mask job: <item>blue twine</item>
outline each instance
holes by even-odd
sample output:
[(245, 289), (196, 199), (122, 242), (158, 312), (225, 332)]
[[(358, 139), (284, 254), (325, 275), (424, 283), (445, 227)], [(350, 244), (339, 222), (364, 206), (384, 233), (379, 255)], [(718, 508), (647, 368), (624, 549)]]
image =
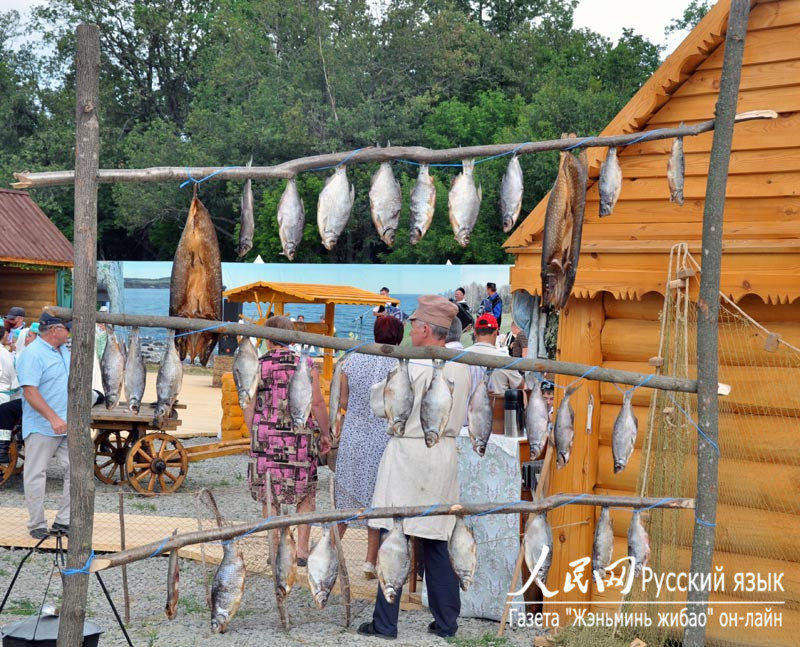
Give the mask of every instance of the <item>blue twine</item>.
[(220, 543), (224, 546), (239, 540), (262, 529), (266, 523), (270, 521), (275, 518), (271, 516), (266, 518), (256, 526), (252, 529), (238, 536), (228, 540), (221, 541)]
[(454, 361), (458, 359), (459, 359), (470, 352), (468, 349), (467, 349), (453, 357), (447, 360), (444, 361), (448, 362)]
[(643, 386), (653, 378), (656, 374), (654, 373), (649, 375), (648, 374), (647, 378), (637, 385), (635, 385), (623, 392), (626, 393), (630, 393)]
[(187, 177), (189, 178), (180, 184), (180, 188), (183, 188), (190, 183), (199, 184), (222, 172), (237, 167), (231, 166), (227, 166), (217, 170), (210, 174), (198, 180), (192, 177), (189, 167), (186, 167)]
[(625, 146), (629, 146), (644, 141), (665, 131), (667, 129), (661, 128), (663, 129), (656, 129), (651, 131), (647, 131), (638, 137), (624, 144)]
[(223, 322), (221, 323), (212, 325), (206, 328), (203, 328), (199, 330), (189, 331), (174, 335), (175, 338), (198, 333), (205, 331), (216, 329), (226, 325), (231, 322)]
[(690, 414), (683, 409), (669, 392), (665, 392), (675, 405), (685, 416), (703, 438), (716, 450), (717, 454), (720, 454), (719, 446), (705, 433), (702, 430), (693, 419)]
[(417, 162), (413, 160), (403, 159), (398, 159), (397, 161), (408, 164), (417, 166), (421, 166), (426, 165), (430, 167), (462, 167), (462, 162), (452, 163), (433, 163)]
[(519, 501), (511, 503), (506, 503), (486, 511), (481, 512), (470, 515), (465, 516), (481, 516), (490, 514), (510, 507), (522, 503), (526, 503), (520, 499)]
[(363, 511), (356, 514), (348, 518), (341, 520), (325, 523), (327, 524), (322, 524), (322, 527), (329, 527), (341, 523), (347, 523), (356, 520), (374, 510), (372, 506)]
[(701, 519), (695, 515), (695, 521), (701, 525), (711, 528), (716, 527), (716, 523), (713, 523), (705, 521)]
[(80, 573), (85, 574), (89, 574), (91, 564), (95, 556), (95, 552), (92, 550), (90, 553), (84, 566), (78, 569), (65, 569), (61, 570), (61, 574), (65, 576), (75, 575)]
[(359, 148), (353, 151), (344, 159), (340, 162), (336, 164), (329, 165), (307, 169), (310, 171), (316, 171), (325, 170), (333, 168), (337, 168), (347, 163), (355, 155), (363, 149)]
[(357, 349), (369, 344), (371, 342), (364, 342), (344, 351), (344, 355), (346, 355), (357, 350)]
[(590, 139), (593, 139), (590, 137), (583, 137), (585, 138), (580, 138), (578, 142), (563, 149), (561, 150), (565, 151), (568, 151), (581, 147), (584, 143)]
[(674, 500), (676, 499), (668, 497), (662, 499), (651, 505), (638, 509), (639, 512), (644, 511), (660, 506), (661, 504), (669, 502)]
[(160, 554), (165, 544), (166, 544), (170, 537), (168, 536), (164, 538), (164, 539), (156, 550), (150, 555), (145, 559), (147, 559), (152, 558)]
[(504, 370), (509, 368), (515, 365), (524, 359), (526, 359), (522, 357), (520, 357), (515, 359), (506, 365), (500, 368), (502, 369), (499, 370)]
[(588, 495), (585, 493), (583, 493), (563, 503), (561, 503), (552, 507), (551, 509), (555, 509), (564, 506), (569, 505), (583, 498)]
[(435, 503), (430, 506), (424, 512), (409, 518), (424, 517), (430, 515), (433, 510), (437, 508), (440, 504), (436, 503)]

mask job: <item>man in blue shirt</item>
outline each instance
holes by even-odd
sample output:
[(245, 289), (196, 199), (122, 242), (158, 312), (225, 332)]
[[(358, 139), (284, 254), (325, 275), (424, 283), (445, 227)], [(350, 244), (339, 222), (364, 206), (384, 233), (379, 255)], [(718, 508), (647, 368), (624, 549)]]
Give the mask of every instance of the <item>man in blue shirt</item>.
[(503, 310), (502, 300), (499, 294), (497, 293), (496, 284), (492, 282), (488, 282), (486, 285), (486, 297), (482, 301), (479, 314), (484, 314), (484, 313), (493, 315), (497, 321), (499, 326), (502, 319), (502, 308)]
[(23, 477), (26, 504), (29, 512), (28, 530), (33, 538), (40, 539), (48, 535), (44, 511), (44, 503), (47, 463), (54, 456), (65, 469), (63, 489), (58, 511), (50, 532), (57, 533), (67, 533), (69, 528), (70, 501), (69, 490), (69, 466), (67, 440), (67, 422), (68, 380), (70, 364), (70, 353), (66, 346), (69, 335), (67, 324), (63, 320), (44, 313), (39, 322), (39, 335), (19, 358), (17, 369), (19, 384), (23, 391), (22, 414), (22, 431), (25, 447), (25, 466)]

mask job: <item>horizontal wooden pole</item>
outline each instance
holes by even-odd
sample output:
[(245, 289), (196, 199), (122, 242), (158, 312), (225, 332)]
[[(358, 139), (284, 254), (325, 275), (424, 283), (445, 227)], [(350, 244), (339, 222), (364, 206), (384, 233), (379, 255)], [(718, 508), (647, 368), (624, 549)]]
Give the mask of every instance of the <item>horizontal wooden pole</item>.
[[(315, 170), (345, 162), (349, 164), (398, 160), (407, 160), (420, 163), (437, 163), (507, 154), (515, 150), (518, 155), (573, 148), (604, 147), (621, 147), (640, 141), (642, 137), (649, 141), (653, 140), (695, 136), (715, 129), (715, 120), (708, 120), (697, 124), (617, 135), (561, 139), (530, 142), (482, 145), (441, 149), (431, 149), (420, 146), (403, 146), (369, 147), (342, 152), (304, 157), (270, 166), (194, 167), (154, 167), (142, 169), (99, 169), (97, 178), (99, 183), (132, 182), (183, 181), (190, 178), (201, 179), (213, 174), (216, 180), (275, 179), (288, 179), (304, 171)], [(11, 185), (18, 189), (73, 184), (75, 171), (63, 171), (31, 172), (13, 173), (17, 181)], [(736, 118), (737, 122), (759, 119), (774, 119), (779, 115), (770, 109), (740, 113)]]
[(256, 521), (174, 535), (167, 539), (94, 558), (90, 568), (92, 572), (118, 566), (162, 554), (190, 545), (209, 542), (231, 540), (246, 534), (295, 525), (340, 522), (357, 517), (364, 519), (451, 515), (464, 516), (482, 514), (537, 513), (565, 505), (606, 506), (633, 508), (657, 508), (690, 509), (694, 508), (694, 500), (690, 498), (666, 499), (647, 497), (560, 493), (535, 502), (520, 502), (465, 504), (444, 504), (433, 507), (424, 505), (399, 507), (341, 509), (279, 516), (268, 520), (263, 519)]
[[(508, 366), (515, 358), (471, 352), (462, 355), (463, 351), (441, 347), (396, 346), (387, 344), (365, 343), (355, 340), (293, 330), (287, 330), (246, 323), (221, 322), (212, 320), (117, 313), (99, 312), (95, 315), (97, 322), (123, 326), (160, 327), (178, 330), (204, 330), (214, 327), (214, 332), (225, 334), (262, 338), (286, 344), (296, 343), (345, 351), (358, 347), (357, 352), (364, 354), (411, 359), (438, 359), (491, 368), (502, 368)], [(513, 368), (522, 371), (537, 371), (579, 377), (584, 376), (592, 380), (636, 386), (645, 383), (645, 387), (671, 391), (696, 392), (696, 381), (677, 377), (653, 375), (554, 360), (526, 358), (514, 363)], [(48, 306), (45, 311), (64, 319), (71, 319), (72, 313), (70, 309)]]

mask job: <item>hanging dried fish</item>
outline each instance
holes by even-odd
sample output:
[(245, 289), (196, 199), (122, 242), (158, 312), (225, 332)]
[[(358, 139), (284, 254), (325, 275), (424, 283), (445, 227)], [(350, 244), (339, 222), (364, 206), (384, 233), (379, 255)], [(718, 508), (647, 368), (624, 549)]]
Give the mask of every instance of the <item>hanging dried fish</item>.
[(597, 523), (595, 529), (593, 545), (592, 562), (593, 572), (596, 578), (602, 579), (605, 575), (607, 567), (611, 564), (612, 558), (614, 537), (611, 523), (609, 507), (603, 506)]
[(277, 219), (279, 227), (279, 235), (282, 246), (282, 253), (292, 262), (302, 240), (306, 217), (303, 204), (296, 185), (296, 180), (293, 176), (288, 181), (277, 208)]
[(297, 576), (297, 568), (296, 545), (292, 531), (290, 527), (285, 527), (280, 530), (279, 539), (276, 551), (275, 566), (276, 594), (284, 599), (289, 595), (296, 580)]
[[(547, 519), (545, 511), (537, 514), (531, 514), (527, 522), (523, 539), (524, 559), (529, 571), (536, 574), (535, 581), (542, 587), (546, 582), (552, 561), (553, 545), (552, 531)], [(546, 554), (538, 570), (535, 568), (544, 554)]]
[(105, 405), (108, 410), (117, 406), (122, 395), (125, 378), (125, 366), (126, 358), (119, 340), (112, 326), (109, 325), (106, 345), (100, 362), (101, 374), (104, 392)]
[(611, 214), (618, 200), (621, 191), (622, 183), (622, 170), (620, 166), (616, 147), (610, 147), (608, 151), (606, 158), (601, 166), (598, 183), (600, 201), (599, 216), (603, 217)]
[(614, 463), (613, 470), (615, 474), (621, 471), (626, 467), (633, 452), (638, 431), (638, 421), (633, 412), (632, 405), (633, 390), (628, 390), (623, 396), (623, 403), (619, 413), (614, 423), (612, 434), (612, 450)]
[(389, 247), (393, 246), (396, 231), (399, 224), (399, 216), (402, 205), (402, 194), (400, 185), (394, 177), (390, 162), (383, 162), (373, 177), (369, 195), (372, 219), (381, 240)]
[[(165, 615), (170, 620), (174, 619), (177, 614), (177, 608), (179, 597), (178, 587), (179, 585), (179, 568), (178, 549), (170, 551), (169, 556), (167, 576), (167, 599), (165, 607)], [(177, 528), (173, 533), (173, 538), (177, 533)]]
[(472, 584), (477, 565), (477, 546), (472, 532), (465, 523), (462, 517), (457, 517), (454, 527), (448, 542), (448, 554), (452, 568), (459, 580), (461, 589), (466, 591)]
[[(252, 190), (252, 183), (249, 177), (245, 183), (241, 199), (241, 215), (239, 237), (237, 252), (238, 257), (241, 258), (247, 254), (252, 248), (254, 231), (254, 202)], [(252, 156), (247, 165), (248, 168), (252, 166)]]
[(338, 554), (332, 536), (332, 529), (324, 530), (322, 537), (312, 550), (307, 560), (307, 571), (309, 587), (315, 603), (319, 609), (324, 608), (338, 575), (339, 567)]
[(516, 154), (512, 156), (501, 182), (500, 199), (500, 206), (503, 232), (508, 232), (513, 228), (521, 211), (523, 194), (523, 177), (522, 170)]
[(377, 559), (376, 570), (381, 590), (387, 602), (392, 604), (400, 592), (408, 576), (411, 565), (409, 542), (403, 531), (402, 520), (394, 519), (393, 528), (384, 539), (380, 547)]
[(235, 385), (237, 390), (240, 408), (244, 411), (255, 396), (259, 381), (259, 358), (255, 347), (248, 336), (243, 336), (236, 350), (232, 370)]
[(329, 406), (329, 428), (332, 434), (336, 434), (336, 424), (338, 417), (340, 407), (341, 389), (342, 369), (345, 358), (343, 357), (336, 363), (330, 385)]
[(354, 202), (354, 188), (347, 178), (345, 165), (340, 165), (328, 178), (318, 198), (317, 215), (317, 222), (322, 242), (326, 249), (331, 250), (336, 244), (349, 219)]
[(403, 436), (406, 422), (412, 411), (414, 402), (413, 388), (408, 368), (410, 360), (400, 358), (398, 363), (388, 374), (383, 393), (384, 406), (390, 433), (396, 436)]
[(570, 396), (579, 388), (580, 384), (574, 384), (566, 389), (565, 394), (559, 406), (556, 416), (554, 428), (554, 438), (557, 455), (557, 459), (556, 463), (557, 469), (564, 467), (570, 459), (571, 452), (573, 445), (575, 433), (574, 426), (574, 411), (569, 402)]
[(480, 186), (476, 188), (473, 174), (474, 160), (469, 159), (462, 161), (462, 172), (453, 180), (448, 198), (449, 216), (452, 228), (454, 232), (456, 241), (464, 248), (468, 245), (471, 233), (477, 221), (482, 195), (482, 190)]
[(311, 410), (313, 394), (313, 387), (311, 373), (309, 365), (309, 355), (307, 347), (303, 347), (295, 369), (288, 383), (288, 391), (289, 407), (292, 423), (298, 429), (306, 426)]
[(124, 383), (128, 406), (129, 410), (135, 413), (139, 412), (146, 384), (146, 369), (141, 349), (140, 332), (139, 327), (132, 327), (129, 342), (130, 344), (127, 351), (125, 363), (125, 372)]
[(434, 215), (436, 199), (436, 188), (433, 180), (429, 173), (429, 164), (421, 164), (417, 180), (412, 190), (411, 195), (410, 215), (411, 219), (410, 228), (410, 242), (413, 246), (418, 243), (429, 229)]
[(436, 444), (444, 433), (449, 420), (450, 412), (452, 405), (453, 381), (444, 375), (445, 360), (433, 360), (433, 376), (423, 395), (420, 406), (420, 419), (426, 444), (429, 448)]
[[(673, 142), (670, 158), (668, 162), (667, 176), (670, 193), (670, 201), (682, 206), (684, 203), (684, 190), (685, 162), (683, 142), (683, 137), (676, 137)], [(682, 126), (683, 122), (679, 125)]]
[(541, 383), (536, 377), (535, 372), (526, 372), (526, 385), (531, 379), (531, 394), (526, 408), (525, 419), (526, 436), (530, 447), (530, 454), (531, 460), (535, 460), (543, 451), (547, 442), (550, 422), (548, 406), (544, 399), (541, 389)]
[(635, 510), (632, 515), (627, 537), (628, 547), (628, 556), (634, 560), (634, 571), (636, 575), (640, 574), (649, 561), (651, 551), (649, 537), (641, 521), (641, 514), (639, 510)]
[(481, 458), (485, 455), (487, 444), (492, 433), (493, 413), (489, 389), (490, 371), (486, 370), (480, 382), (479, 382), (474, 389), (469, 401), (467, 413), (468, 431), (472, 444), (473, 449)]
[[(544, 227), (541, 261), (542, 307), (559, 310), (565, 306), (573, 287), (579, 260), (588, 176), (585, 148), (578, 158), (566, 151), (561, 151), (558, 173), (547, 204)], [(574, 134), (561, 136), (571, 138)]]

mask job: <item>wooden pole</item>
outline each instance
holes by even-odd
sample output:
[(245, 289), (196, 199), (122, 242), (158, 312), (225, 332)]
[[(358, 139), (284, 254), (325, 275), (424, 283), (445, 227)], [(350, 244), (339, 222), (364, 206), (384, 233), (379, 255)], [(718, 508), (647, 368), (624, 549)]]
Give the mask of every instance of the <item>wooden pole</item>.
[[(179, 330), (203, 330), (212, 327), (221, 334), (248, 336), (267, 339), (288, 344), (298, 343), (339, 350), (347, 350), (358, 346), (358, 353), (399, 358), (450, 360), (465, 364), (495, 368), (504, 368), (515, 358), (477, 353), (439, 347), (396, 346), (385, 344), (371, 343), (362, 345), (360, 341), (292, 330), (287, 330), (246, 323), (223, 322), (201, 319), (117, 313), (97, 312), (96, 317), (98, 322), (124, 326), (161, 327)], [(584, 376), (591, 380), (633, 385), (646, 383), (645, 387), (673, 391), (696, 392), (696, 381), (682, 378), (639, 373), (589, 365), (538, 358), (520, 358), (512, 364), (515, 370), (548, 372), (579, 377)], [(48, 306), (45, 311), (66, 319), (72, 318), (72, 311), (66, 308)]]
[[(697, 467), (697, 502), (690, 569), (692, 574), (711, 574), (715, 540), (715, 527), (718, 496), (718, 467), (719, 453), (718, 430), (718, 320), (724, 208), (735, 112), (737, 103), (745, 38), (750, 9), (750, 0), (731, 0), (718, 98), (715, 111), (718, 127), (714, 133), (710, 157), (704, 211), (702, 238), (702, 267), (698, 303), (697, 327), (698, 425), (701, 432), (698, 436)], [(687, 597), (690, 615), (706, 614), (709, 591), (690, 588)], [(685, 628), (683, 644), (687, 647), (701, 647), (705, 644), (706, 624), (697, 622)]]
[[(81, 569), (88, 560), (92, 545), (94, 502), (94, 451), (90, 432), (91, 390), (93, 363), (96, 301), (97, 173), (99, 162), (99, 128), (98, 111), (99, 89), (99, 38), (97, 25), (80, 24), (77, 29), (76, 76), (76, 169), (74, 177), (74, 271), (72, 350), (68, 388), (70, 394), (67, 413), (70, 480), (70, 526), (67, 565), (68, 569)], [(72, 575), (62, 575), (63, 595), (58, 637), (58, 647), (76, 647), (82, 644), (89, 574), (79, 573)]]
[[(213, 174), (216, 180), (275, 179), (288, 179), (303, 171), (316, 170), (344, 162), (348, 164), (402, 160), (429, 163), (451, 162), (465, 159), (507, 154), (515, 150), (518, 155), (580, 147), (622, 147), (642, 140), (643, 135), (648, 141), (698, 135), (715, 129), (715, 119), (693, 125), (608, 136), (549, 140), (544, 141), (483, 145), (435, 150), (419, 146), (368, 147), (360, 149), (300, 158), (272, 166), (192, 167), (154, 167), (142, 169), (103, 169), (98, 172), (98, 181), (102, 183), (133, 182), (182, 181), (192, 178), (199, 179)], [(71, 184), (74, 171), (58, 171), (13, 173), (17, 181), (11, 186), (20, 189)], [(777, 119), (777, 112), (770, 110), (760, 110), (739, 114), (735, 121), (740, 122), (756, 119)]]
[[(342, 509), (288, 515), (268, 520), (261, 520), (182, 534), (169, 538), (163, 538), (148, 544), (94, 558), (91, 567), (92, 572), (118, 566), (167, 553), (172, 550), (199, 543), (228, 540), (248, 533), (269, 530), (294, 525), (326, 523), (345, 520), (357, 516), (363, 519), (386, 518), (402, 518), (423, 515), (428, 516), (451, 515), (536, 513), (564, 505), (581, 505), (644, 508), (694, 509), (694, 500), (688, 498), (664, 499), (644, 497), (560, 493), (535, 502), (490, 502), (475, 504), (442, 504), (432, 508), (424, 505), (399, 507)], [(412, 442), (423, 442), (418, 438), (408, 438)]]
[[(127, 576), (127, 567), (122, 565), (122, 580), (124, 607), (124, 615), (126, 625), (130, 624), (130, 605), (129, 590)], [(121, 489), (118, 494), (119, 498), (120, 541), (120, 547), (123, 552), (126, 548), (125, 518), (124, 516), (124, 494)]]

